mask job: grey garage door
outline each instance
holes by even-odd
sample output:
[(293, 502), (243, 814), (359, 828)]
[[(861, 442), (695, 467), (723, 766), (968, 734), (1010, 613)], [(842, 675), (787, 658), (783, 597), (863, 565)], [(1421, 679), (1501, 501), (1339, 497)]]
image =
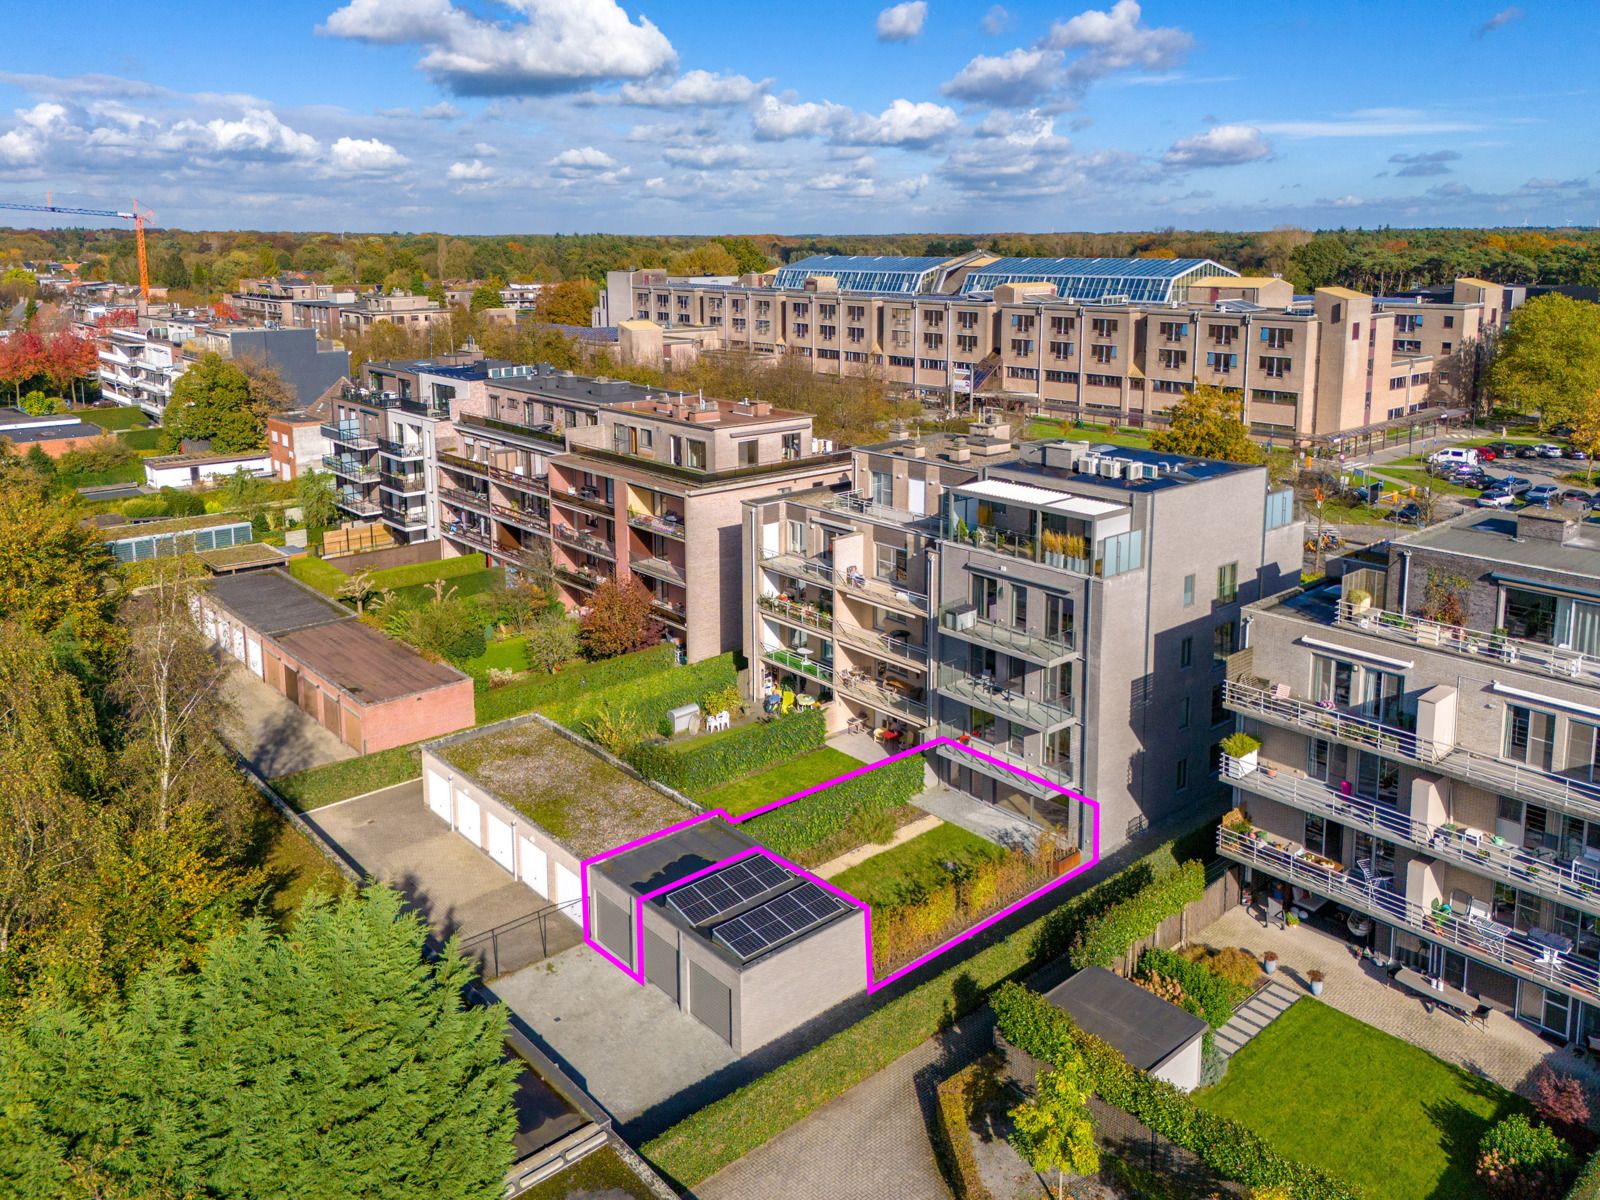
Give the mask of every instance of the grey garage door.
[(679, 972), (677, 945), (669, 943), (653, 931), (646, 929), (644, 938), (645, 970), (647, 980), (656, 986), (675, 1002), (679, 1002)]
[(632, 964), (631, 940), (628, 914), (624, 909), (602, 896), (593, 895), (597, 932), (600, 942), (619, 959)]
[(690, 1006), (692, 1014), (731, 1046), (731, 993), (727, 986), (715, 978), (697, 963), (690, 963)]

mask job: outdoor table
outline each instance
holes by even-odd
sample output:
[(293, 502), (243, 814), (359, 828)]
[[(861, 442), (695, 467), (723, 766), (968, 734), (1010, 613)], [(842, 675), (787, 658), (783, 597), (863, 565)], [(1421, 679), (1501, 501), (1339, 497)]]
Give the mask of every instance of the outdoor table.
[(1397, 984), (1421, 997), (1425, 1002), (1430, 1001), (1453, 1012), (1469, 1023), (1476, 1020), (1486, 1027), (1486, 1013), (1480, 1016), (1479, 1012), (1482, 1007), (1477, 999), (1458, 989), (1451, 987), (1435, 988), (1422, 973), (1411, 968), (1401, 968), (1393, 977)]
[(1570, 952), (1573, 944), (1570, 938), (1553, 931), (1535, 928), (1528, 930), (1525, 936), (1531, 941), (1547, 949), (1562, 953)]
[(796, 703), (799, 708), (803, 709), (807, 709), (814, 706), (817, 702), (815, 697), (807, 693), (803, 693), (796, 696)]

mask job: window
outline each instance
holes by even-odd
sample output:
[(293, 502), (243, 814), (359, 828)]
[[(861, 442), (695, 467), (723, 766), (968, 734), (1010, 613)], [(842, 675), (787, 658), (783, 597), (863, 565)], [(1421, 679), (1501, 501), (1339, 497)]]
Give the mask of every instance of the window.
[(1289, 372), (1292, 361), (1286, 358), (1270, 356), (1261, 356), (1259, 360), (1260, 369), (1268, 378), (1284, 378)]
[(1455, 319), (1453, 315), (1447, 314), (1443, 316), (1443, 328), (1450, 329), (1454, 327)]
[(1234, 370), (1237, 364), (1238, 355), (1234, 353), (1214, 352), (1208, 352), (1206, 358), (1207, 366), (1215, 370), (1226, 373)]
[(1233, 326), (1210, 326), (1209, 331), (1211, 339), (1214, 343), (1223, 346), (1231, 346), (1236, 339), (1238, 329)]
[(1305, 821), (1303, 844), (1308, 851), (1327, 858), (1338, 859), (1342, 853), (1342, 828), (1335, 822), (1331, 822), (1322, 816), (1306, 814)]
[(1181, 698), (1178, 706), (1177, 727), (1181, 729), (1186, 729), (1190, 726), (1192, 702), (1190, 698), (1186, 696)]
[(893, 507), (893, 481), (890, 473), (879, 471), (871, 471), (870, 476), (872, 503), (886, 507)]
[(1093, 318), (1092, 323), (1092, 332), (1095, 337), (1108, 337), (1113, 336), (1118, 332), (1119, 323), (1116, 319), (1102, 318)]
[(1010, 349), (1012, 354), (1020, 356), (1032, 355), (1034, 342), (1026, 338), (1013, 338), (1010, 342)]
[(1262, 327), (1261, 332), (1261, 340), (1269, 349), (1280, 350), (1287, 349), (1293, 342), (1293, 329), (1281, 328)]
[(1546, 771), (1552, 768), (1554, 733), (1554, 718), (1552, 714), (1520, 706), (1507, 706), (1504, 748), (1504, 757)]
[(684, 465), (693, 469), (704, 470), (706, 466), (706, 444), (703, 440), (683, 439)]
[(1192, 573), (1185, 576), (1183, 582), (1183, 607), (1189, 607), (1193, 605), (1195, 598), (1195, 592), (1196, 576)]
[(1193, 636), (1185, 636), (1179, 642), (1179, 667), (1183, 669), (1191, 668), (1193, 659)]
[(784, 460), (789, 461), (801, 458), (801, 434), (796, 432), (782, 434), (782, 455)]
[(1068, 359), (1072, 357), (1074, 349), (1072, 342), (1060, 341), (1051, 341), (1048, 347), (1053, 358), (1059, 359)]
[(1093, 345), (1091, 349), (1091, 358), (1098, 364), (1107, 364), (1116, 360), (1118, 348), (1114, 345)]
[(1013, 584), (1011, 588), (1012, 607), (1011, 622), (1016, 629), (1025, 629), (1027, 624), (1028, 591), (1023, 585)]
[(1210, 723), (1214, 727), (1223, 723), (1229, 719), (1229, 715), (1224, 705), (1223, 698), (1223, 687), (1220, 683), (1211, 688), (1210, 705)]
[(1187, 790), (1189, 779), (1189, 759), (1185, 757), (1179, 759), (1176, 764), (1175, 775), (1175, 790), (1181, 792)]
[(1234, 562), (1219, 567), (1217, 571), (1217, 599), (1222, 602), (1230, 602), (1237, 598), (1238, 590), (1237, 582), (1238, 568), (1238, 563)]
[(1236, 646), (1236, 622), (1229, 621), (1218, 624), (1214, 629), (1213, 640), (1213, 659), (1217, 662), (1223, 662), (1234, 653)]
[(738, 443), (738, 462), (740, 466), (753, 466), (759, 463), (759, 445), (757, 439), (751, 438)]
[(1075, 318), (1070, 317), (1052, 316), (1050, 320), (1050, 332), (1055, 335), (1067, 335), (1073, 332), (1075, 324)]
[(1361, 327), (1359, 322), (1352, 322), (1352, 340), (1356, 341), (1360, 341), (1360, 329)]
[(960, 352), (970, 354), (976, 352), (978, 344), (978, 339), (975, 335), (961, 334), (957, 336), (957, 347)]
[(1184, 367), (1187, 362), (1188, 354), (1187, 350), (1161, 349), (1157, 353), (1160, 367), (1167, 369), (1179, 369)]
[(1159, 323), (1159, 333), (1162, 338), (1168, 341), (1177, 341), (1187, 337), (1189, 325), (1185, 322), (1163, 321)]
[(874, 549), (876, 578), (902, 585), (908, 579), (908, 555), (904, 548), (891, 546), (875, 545)]
[(1065, 384), (1075, 384), (1078, 380), (1078, 372), (1072, 372), (1047, 369), (1044, 374), (1046, 382)]

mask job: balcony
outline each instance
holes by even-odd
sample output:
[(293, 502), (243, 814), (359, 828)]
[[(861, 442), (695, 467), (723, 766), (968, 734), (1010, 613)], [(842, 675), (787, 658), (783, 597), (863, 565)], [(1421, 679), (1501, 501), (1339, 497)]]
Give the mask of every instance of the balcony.
[(682, 540), (686, 537), (683, 522), (675, 516), (669, 518), (646, 513), (630, 513), (628, 519), (629, 527)]
[(864, 651), (886, 661), (909, 664), (921, 670), (927, 658), (927, 647), (911, 640), (909, 631), (899, 631), (886, 635), (841, 621), (834, 626), (834, 634), (839, 641), (853, 648)]
[(852, 669), (840, 669), (835, 674), (837, 690), (843, 694), (851, 696), (881, 710), (912, 718), (920, 724), (927, 723), (928, 705), (908, 694), (912, 689), (910, 685), (902, 684), (898, 688), (876, 679), (861, 671)]
[(427, 488), (426, 476), (422, 473), (403, 473), (382, 471), (380, 486), (383, 490), (400, 495), (425, 495)]
[(400, 529), (408, 531), (426, 529), (428, 525), (428, 518), (425, 506), (412, 507), (385, 504), (381, 505), (381, 517), (384, 522)]
[(657, 596), (652, 602), (651, 609), (653, 613), (671, 623), (681, 626), (686, 625), (686, 606), (682, 604)]
[(551, 489), (550, 494), (553, 502), (580, 508), (610, 517), (614, 516), (613, 502), (596, 489), (588, 487), (569, 489)]
[(869, 576), (865, 572), (853, 569), (837, 570), (833, 571), (835, 587), (847, 593), (864, 599), (880, 607), (915, 616), (925, 616), (929, 597), (903, 587), (904, 573), (885, 578)]
[(944, 664), (939, 670), (939, 692), (967, 704), (1045, 732), (1073, 723), (1076, 719), (1071, 698), (1051, 700), (1030, 699), (1023, 695), (1021, 680), (1009, 684), (976, 678), (962, 668)]
[(957, 726), (941, 723), (937, 726), (937, 734), (1036, 777), (1023, 776), (947, 746), (939, 746), (938, 753), (942, 756), (1045, 798), (1061, 801), (1060, 789), (1074, 787), (1074, 766), (1071, 761), (1047, 763), (1036, 762), (1009, 746), (984, 740)]
[(469, 414), (462, 414), (457, 418), (456, 425), (465, 430), (479, 430), (525, 438), (555, 450), (564, 450), (566, 446), (564, 435), (551, 426), (525, 424)]
[(490, 506), (493, 514), (499, 520), (522, 529), (544, 535), (548, 535), (550, 531), (550, 524), (546, 516), (533, 509), (495, 504)]
[(790, 553), (762, 553), (762, 563), (765, 568), (788, 575), (792, 578), (820, 583), (831, 588), (834, 584), (834, 573), (830, 558)]
[(656, 557), (649, 557), (641, 559), (632, 559), (629, 564), (631, 570), (636, 573), (645, 575), (682, 586), (687, 583), (684, 568), (676, 565), (665, 559)]
[(770, 663), (794, 674), (805, 676), (822, 682), (831, 687), (833, 682), (833, 671), (830, 665), (811, 661), (810, 657), (774, 646), (764, 646), (761, 652), (762, 658)]
[(764, 595), (759, 597), (757, 602), (760, 608), (792, 624), (831, 633), (833, 624), (833, 615), (831, 611), (809, 604), (774, 595)]
[(610, 542), (585, 531), (576, 529), (556, 521), (551, 527), (554, 538), (565, 545), (571, 546), (610, 560), (615, 560), (616, 554)]
[(511, 471), (484, 462), (480, 462), (452, 452), (439, 451), (434, 455), (439, 464), (447, 469), (461, 472), (477, 478), (492, 479), (497, 482), (541, 495), (548, 495), (548, 481), (546, 476), (532, 476)]
[(377, 448), (379, 443), (378, 439), (363, 432), (359, 423), (347, 423), (343, 424), (322, 424), (319, 429), (325, 438), (337, 445), (356, 450), (372, 450)]
[(1531, 852), (1487, 833), (1452, 824), (1434, 826), (1417, 820), (1397, 807), (1357, 796), (1341, 788), (1264, 761), (1252, 768), (1225, 754), (1221, 756), (1220, 778), (1224, 783), (1302, 811), (1320, 815), (1389, 841), (1408, 845), (1436, 859), (1445, 860), (1485, 877), (1600, 915), (1600, 866), (1580, 859), (1562, 864), (1552, 852)]
[(556, 575), (565, 582), (574, 586), (592, 589), (608, 578), (588, 566), (575, 566), (557, 562), (554, 568)]
[(1600, 970), (1593, 960), (1562, 952), (1504, 925), (1453, 911), (1448, 904), (1437, 903), (1426, 909), (1392, 892), (1382, 883), (1361, 879), (1337, 866), (1315, 861), (1305, 850), (1262, 834), (1218, 827), (1217, 850), (1223, 856), (1371, 917), (1544, 986), (1556, 987), (1593, 1003), (1600, 999)]
[(361, 482), (370, 482), (379, 479), (379, 470), (375, 464), (365, 464), (358, 460), (328, 455), (323, 458), (324, 467), (340, 478)]
[(493, 508), (486, 493), (480, 493), (451, 488), (441, 488), (439, 493), (441, 502), (486, 516), (492, 515)]
[(390, 458), (408, 461), (425, 459), (425, 450), (420, 444), (400, 442), (382, 438), (377, 438), (376, 444), (379, 451)]
[(1046, 667), (1059, 665), (1076, 655), (1075, 629), (1070, 626), (1052, 636), (1019, 629), (986, 619), (972, 603), (945, 606), (940, 613), (940, 629), (958, 638), (1015, 656)]
[(1600, 658), (1556, 646), (1481, 631), (1385, 610), (1362, 608), (1340, 599), (1335, 605), (1335, 624), (1381, 639), (1474, 658), (1492, 671), (1499, 664), (1561, 679), (1571, 679), (1590, 684), (1600, 684)]
[(336, 493), (336, 504), (339, 509), (354, 516), (371, 518), (380, 515), (382, 507), (376, 500), (367, 498), (352, 490), (341, 490)]
[(1434, 770), (1501, 795), (1512, 796), (1600, 821), (1600, 784), (1567, 777), (1455, 745), (1440, 746), (1418, 737), (1413, 731), (1230, 680), (1224, 683), (1223, 700), (1227, 709), (1283, 728), (1292, 729)]

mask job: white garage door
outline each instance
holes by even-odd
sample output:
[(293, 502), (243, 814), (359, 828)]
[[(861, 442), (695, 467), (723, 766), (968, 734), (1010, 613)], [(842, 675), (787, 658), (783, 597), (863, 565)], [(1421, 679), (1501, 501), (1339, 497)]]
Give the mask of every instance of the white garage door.
[(448, 824), (451, 820), (450, 783), (447, 777), (431, 770), (427, 773), (426, 794), (428, 807), (435, 815)]
[(558, 904), (578, 900), (581, 896), (581, 887), (578, 877), (564, 865), (557, 863), (555, 867), (555, 894), (550, 898)]
[(237, 659), (242, 661), (245, 657), (245, 640), (243, 627), (235, 627), (232, 632), (231, 654)]
[(481, 845), (481, 830), (480, 807), (476, 801), (458, 789), (456, 795), (456, 829), (464, 837), (475, 845)]
[(515, 873), (513, 832), (510, 825), (490, 813), (486, 814), (487, 848), (490, 857), (509, 872)]
[(218, 624), (215, 613), (208, 608), (203, 615), (204, 632), (207, 638), (212, 641), (218, 640)]
[(529, 887), (542, 897), (548, 897), (549, 890), (548, 869), (548, 858), (544, 851), (528, 838), (520, 836), (519, 843), (521, 874), (520, 878)]
[(247, 657), (246, 659), (249, 670), (259, 677), (264, 677), (264, 671), (262, 651), (259, 641), (249, 640), (246, 646)]

